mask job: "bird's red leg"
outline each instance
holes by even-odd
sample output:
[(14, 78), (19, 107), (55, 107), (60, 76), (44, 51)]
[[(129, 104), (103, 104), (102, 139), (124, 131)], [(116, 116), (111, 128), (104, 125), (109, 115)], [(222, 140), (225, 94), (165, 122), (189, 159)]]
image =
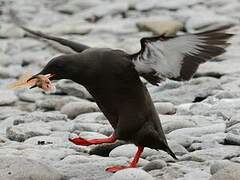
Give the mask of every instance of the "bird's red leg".
[(144, 149), (144, 147), (142, 146), (138, 146), (138, 149), (135, 155), (133, 160), (130, 164), (129, 166), (115, 166), (107, 168), (106, 171), (114, 173), (120, 170), (128, 168), (136, 168), (141, 155)]
[(99, 144), (106, 143), (112, 143), (116, 141), (117, 140), (115, 135), (113, 133), (110, 137), (101, 139), (93, 139), (89, 140), (79, 137), (70, 139), (72, 138), (69, 138), (69, 142), (70, 141), (75, 144), (78, 145), (86, 146)]

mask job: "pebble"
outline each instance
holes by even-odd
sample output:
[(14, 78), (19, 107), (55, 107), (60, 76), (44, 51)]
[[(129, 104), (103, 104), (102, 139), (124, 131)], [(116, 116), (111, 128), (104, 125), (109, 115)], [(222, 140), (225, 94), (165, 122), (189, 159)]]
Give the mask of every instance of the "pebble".
[(17, 96), (15, 95), (13, 91), (5, 90), (0, 90), (0, 95), (1, 93), (0, 100), (0, 106), (12, 105), (14, 103), (18, 100)]
[(45, 135), (50, 135), (51, 133), (50, 128), (51, 130), (50, 126), (45, 123), (41, 122), (31, 122), (29, 123), (19, 124), (19, 125), (8, 127), (6, 130), (6, 136), (11, 140), (15, 141), (22, 142), (27, 139), (31, 137)]
[(154, 103), (156, 109), (159, 114), (175, 114), (177, 110), (176, 111), (176, 107), (171, 103), (166, 102), (164, 103), (156, 102), (158, 103)]
[(240, 168), (239, 164), (235, 165), (230, 165), (220, 170), (211, 177), (210, 180), (227, 180), (225, 179), (230, 180), (238, 180), (240, 176)]
[(210, 168), (210, 171), (212, 175), (216, 173), (220, 170), (231, 165), (237, 165), (237, 163), (232, 162), (228, 160), (216, 160), (215, 162), (214, 160)]
[(29, 159), (22, 157), (15, 156), (9, 157), (1, 156), (0, 159), (1, 163), (0, 168), (0, 179), (9, 180), (21, 179), (28, 180), (34, 179), (35, 180), (41, 180), (45, 179), (52, 180), (67, 180), (68, 178), (59, 173), (55, 168), (51, 167), (48, 166), (37, 161)]
[(91, 97), (91, 96), (84, 87), (80, 85), (69, 80), (61, 80), (56, 84), (56, 88), (62, 91), (62, 92), (67, 94), (73, 96), (85, 99), (90, 99)]
[(61, 113), (66, 114), (69, 118), (73, 119), (74, 118), (80, 114), (86, 113), (99, 111), (99, 109), (97, 105), (96, 104), (96, 103), (86, 101), (82, 101), (80, 102), (72, 102), (68, 103), (61, 108)]
[[(110, 152), (109, 156), (112, 157), (119, 157), (123, 156), (125, 157), (132, 158), (134, 156), (137, 151), (137, 147), (135, 145), (131, 144), (125, 144), (127, 145), (122, 145), (117, 147)], [(144, 150), (141, 156), (142, 158), (146, 158), (146, 157), (158, 154), (158, 151), (148, 148), (144, 148)]]
[(150, 162), (145, 166), (144, 165), (143, 170), (148, 171), (150, 171), (156, 169), (161, 169), (166, 166), (167, 166), (166, 162), (162, 160), (154, 160)]
[(151, 175), (144, 171), (140, 169), (132, 168), (128, 168), (130, 169), (127, 169), (119, 171), (109, 178), (109, 180), (131, 180), (129, 179), (134, 180), (152, 180), (154, 179)]
[(240, 145), (240, 135), (236, 135), (234, 134), (228, 133), (225, 139), (225, 144), (234, 145)]
[[(10, 157), (16, 160), (16, 169), (9, 175), (5, 168), (0, 169), (0, 179), (15, 179), (26, 175), (22, 179), (66, 179), (76, 180), (80, 179), (105, 180), (115, 176), (123, 171), (113, 174), (105, 171), (106, 167), (118, 165), (128, 165), (136, 152), (137, 148), (133, 145), (122, 141), (112, 144), (103, 144), (99, 146), (84, 147), (75, 145), (68, 140), (69, 135), (80, 136), (88, 139), (108, 137), (114, 132), (106, 118), (94, 102), (93, 98), (84, 87), (70, 80), (61, 80), (56, 82), (57, 90), (54, 94), (45, 94), (38, 88), (30, 90), (26, 89), (14, 91), (7, 89), (7, 85), (17, 80), (22, 74), (29, 73), (34, 74), (39, 72), (52, 57), (62, 54), (74, 53), (71, 49), (49, 41), (43, 41), (27, 34), (12, 24), (7, 12), (9, 8), (15, 10), (25, 26), (38, 30), (51, 35), (62, 37), (94, 47), (107, 47), (126, 50), (130, 54), (140, 51), (140, 38), (156, 35), (171, 35), (203, 31), (232, 24), (238, 24), (240, 15), (238, 1), (214, 0), (205, 1), (201, 0), (171, 0), (159, 2), (159, 0), (126, 0), (122, 1), (112, 0), (97, 0), (81, 1), (77, 0), (43, 1), (19, 0), (12, 3), (7, 0), (3, 0), (0, 4), (1, 23), (0, 32), (0, 127), (0, 156), (6, 159)], [(148, 174), (141, 169), (131, 169), (125, 175), (120, 175), (121, 179), (134, 177), (146, 179), (153, 179), (203, 180), (211, 178), (220, 179), (218, 173), (229, 166), (240, 162), (239, 154), (240, 116), (239, 118), (240, 100), (239, 89), (240, 85), (239, 64), (239, 26), (235, 26), (228, 31), (237, 35), (231, 41), (226, 53), (201, 65), (191, 81), (183, 82), (168, 80), (161, 82), (158, 86), (154, 86), (143, 80), (152, 97), (170, 147), (177, 155), (180, 160), (176, 161), (166, 152), (145, 148), (144, 152), (140, 159), (139, 166), (148, 171)], [(239, 172), (233, 168), (220, 177), (226, 179)], [(19, 158), (28, 158), (30, 165), (25, 169), (25, 161)], [(41, 161), (41, 165), (34, 164)]]
[(46, 95), (44, 99), (40, 99), (36, 101), (36, 106), (40, 108), (48, 111), (53, 110), (59, 110), (57, 111), (61, 110), (62, 107), (67, 104), (71, 102), (74, 102), (79, 101), (79, 98), (72, 96), (66, 96), (50, 95)]

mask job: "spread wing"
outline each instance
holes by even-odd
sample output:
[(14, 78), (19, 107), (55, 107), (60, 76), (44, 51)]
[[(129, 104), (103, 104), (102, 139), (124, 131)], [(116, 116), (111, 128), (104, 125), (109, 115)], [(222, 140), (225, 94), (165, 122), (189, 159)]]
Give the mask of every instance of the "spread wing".
[(137, 53), (131, 56), (132, 60), (135, 65), (135, 68), (139, 73), (142, 76), (152, 84), (156, 85), (162, 80), (166, 79), (166, 78), (180, 81), (189, 80), (193, 75), (196, 71), (199, 65), (211, 59), (212, 58), (222, 54), (225, 52), (225, 48), (229, 45), (228, 40), (232, 35), (225, 31), (230, 27), (225, 27), (223, 28), (200, 33), (192, 34), (188, 34), (171, 38), (167, 38), (162, 36), (145, 38), (141, 38), (141, 50)]

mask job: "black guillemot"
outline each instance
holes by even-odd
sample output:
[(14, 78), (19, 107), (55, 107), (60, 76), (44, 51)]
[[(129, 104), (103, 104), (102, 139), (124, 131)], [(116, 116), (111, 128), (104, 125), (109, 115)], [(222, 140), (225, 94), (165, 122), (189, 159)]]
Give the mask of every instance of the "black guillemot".
[(117, 50), (106, 48), (94, 48), (62, 38), (44, 34), (38, 31), (32, 30), (18, 23), (22, 29), (32, 34), (46, 39), (55, 41), (73, 49), (76, 53), (58, 56), (49, 61), (42, 71), (35, 75), (30, 79), (36, 78), (39, 75), (51, 75), (50, 80), (69, 79), (84, 86), (89, 92), (95, 100), (97, 104), (110, 123), (114, 130), (113, 134), (109, 138), (88, 140), (80, 137), (69, 139), (73, 143), (79, 145), (87, 146), (95, 144), (112, 143), (119, 139), (135, 144), (138, 148), (135, 157), (129, 166), (116, 166), (105, 169), (110, 172), (114, 172), (126, 168), (133, 168), (137, 166), (140, 157), (145, 147), (165, 151), (170, 154), (173, 158), (177, 159), (169, 147), (161, 125), (160, 119), (147, 89), (140, 79), (140, 75), (147, 80), (150, 84), (156, 85), (166, 79), (170, 79), (180, 81), (189, 80), (195, 73), (199, 65), (225, 52), (225, 48), (229, 45), (228, 39), (233, 35), (225, 31), (230, 27), (224, 27), (204, 32), (192, 34), (188, 33), (180, 36), (172, 37), (156, 36), (158, 37), (146, 37), (141, 39), (141, 50), (134, 54), (129, 54), (121, 50)]

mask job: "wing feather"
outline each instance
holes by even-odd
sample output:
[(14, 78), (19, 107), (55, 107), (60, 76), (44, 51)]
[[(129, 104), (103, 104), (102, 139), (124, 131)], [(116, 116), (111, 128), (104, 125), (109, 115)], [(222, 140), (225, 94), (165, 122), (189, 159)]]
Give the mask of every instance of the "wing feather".
[[(229, 45), (228, 40), (234, 35), (226, 32), (229, 27), (225, 27), (223, 28), (209, 31), (195, 34), (188, 34), (171, 38), (166, 38), (162, 36), (156, 37), (142, 38), (140, 42), (141, 42), (141, 50), (137, 53), (131, 56), (134, 64), (135, 64), (135, 69), (145, 78), (151, 83), (155, 85), (162, 80), (167, 78), (175, 80), (189, 80), (194, 74), (198, 68), (200, 64), (205, 62), (212, 58), (222, 54), (225, 52), (225, 48)], [(158, 76), (159, 78), (155, 77)]]

